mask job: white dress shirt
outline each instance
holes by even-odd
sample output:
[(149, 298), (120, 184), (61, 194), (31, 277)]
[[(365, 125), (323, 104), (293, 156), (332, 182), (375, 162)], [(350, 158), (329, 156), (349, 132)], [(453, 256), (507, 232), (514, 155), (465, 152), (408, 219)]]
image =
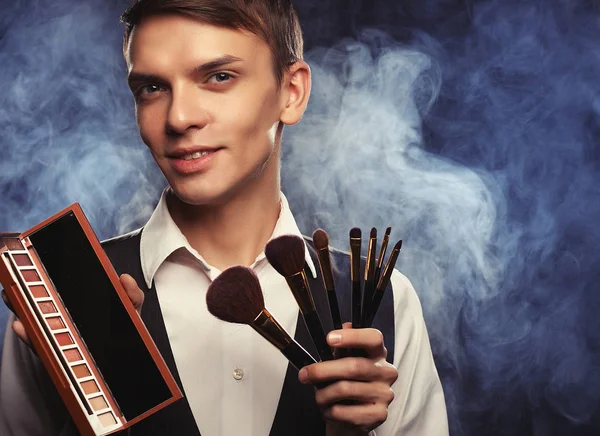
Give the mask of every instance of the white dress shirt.
[[(207, 310), (205, 297), (208, 285), (222, 272), (209, 264), (192, 248), (171, 217), (164, 196), (142, 232), (141, 241), (142, 270), (148, 287), (154, 282), (175, 360), (187, 398), (202, 436), (227, 436), (232, 435), (267, 436), (272, 425), (283, 385), (288, 363), (282, 354), (249, 326), (226, 323), (212, 316)], [(393, 271), (392, 282), (394, 293), (395, 343), (394, 364), (399, 370), (399, 378), (393, 387), (396, 397), (390, 406), (388, 420), (376, 430), (378, 436), (406, 435), (433, 436), (449, 434), (443, 392), (433, 361), (419, 301), (409, 281), (397, 271)], [(258, 276), (264, 295), (265, 305), (290, 335), (294, 336), (299, 310), (285, 280), (267, 261), (262, 252), (251, 266)], [(302, 236), (284, 195), (281, 195), (281, 213), (270, 239), (286, 234)], [(315, 266), (306, 248), (306, 261), (315, 278)]]
[[(190, 245), (171, 217), (164, 194), (141, 235), (141, 264), (147, 286), (155, 285), (168, 336), (184, 390), (202, 436), (267, 436), (273, 423), (283, 385), (288, 363), (283, 355), (249, 326), (226, 323), (215, 318), (207, 310), (205, 297), (208, 286), (222, 272), (207, 263)], [(395, 397), (389, 408), (387, 421), (375, 431), (378, 436), (448, 436), (448, 427), (444, 396), (432, 356), (419, 300), (410, 282), (396, 270), (392, 276), (395, 328), (394, 363), (400, 375), (393, 386)], [(31, 436), (57, 434), (63, 422), (55, 422), (57, 414), (51, 413), (53, 402), (60, 401), (52, 389), (35, 376), (41, 364), (38, 358), (19, 341), (9, 327), (6, 334), (0, 374), (0, 436)], [(285, 279), (276, 272), (261, 252), (251, 267), (259, 277), (267, 308), (287, 331), (294, 337), (299, 310)], [(301, 235), (286, 200), (282, 194), (280, 215), (271, 238), (286, 234)], [(306, 261), (315, 278), (315, 265), (306, 249)]]

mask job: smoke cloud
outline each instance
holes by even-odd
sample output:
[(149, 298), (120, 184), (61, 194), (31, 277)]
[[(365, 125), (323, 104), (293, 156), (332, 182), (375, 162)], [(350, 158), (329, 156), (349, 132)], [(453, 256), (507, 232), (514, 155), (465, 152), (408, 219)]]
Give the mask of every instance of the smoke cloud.
[[(444, 386), (453, 435), (585, 435), (598, 433), (600, 392), (599, 331), (600, 230), (600, 153), (597, 149), (600, 127), (600, 15), (596, 5), (585, 0), (511, 1), (412, 1), (362, 5), (360, 1), (348, 1), (343, 13), (331, 1), (297, 2), (309, 49), (306, 57), (313, 70), (313, 94), (304, 121), (286, 131), (283, 158), (283, 186), (303, 232), (310, 234), (317, 227), (325, 228), (336, 246), (346, 250), (348, 229), (393, 226), (392, 238), (405, 240), (398, 267), (413, 283), (421, 299), (436, 360)], [(150, 214), (165, 182), (138, 137), (120, 49), (121, 33), (118, 17), (126, 2), (60, 0), (52, 2), (0, 0), (0, 79), (4, 86), (0, 98), (0, 229), (22, 231), (73, 202), (79, 201), (100, 238), (106, 238), (141, 226)]]

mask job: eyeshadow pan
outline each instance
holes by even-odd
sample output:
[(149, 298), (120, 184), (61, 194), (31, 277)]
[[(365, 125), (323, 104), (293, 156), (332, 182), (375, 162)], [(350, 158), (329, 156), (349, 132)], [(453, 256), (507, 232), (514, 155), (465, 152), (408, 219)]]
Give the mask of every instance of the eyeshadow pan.
[(65, 346), (70, 345), (74, 343), (69, 333), (60, 333), (55, 335), (56, 338), (60, 346)]
[(100, 415), (98, 417), (101, 423), (104, 427), (108, 427), (112, 425), (115, 425), (117, 422), (114, 416), (111, 412), (107, 412)]
[(65, 350), (64, 352), (66, 359), (67, 357), (68, 362), (74, 362), (82, 360), (82, 357), (78, 349), (72, 349), (68, 350)]
[(57, 311), (55, 306), (52, 302), (48, 301), (46, 302), (39, 302), (38, 304), (43, 314), (56, 313)]
[(30, 282), (37, 282), (41, 281), (39, 276), (35, 270), (23, 270), (25, 271), (21, 271), (25, 281)]
[(66, 328), (64, 323), (60, 317), (53, 317), (51, 318), (47, 318), (46, 320), (50, 328), (50, 329), (55, 330), (62, 329)]
[(4, 242), (9, 249), (12, 250), (24, 250), (24, 248), (22, 244), (20, 239), (16, 238), (3, 238)]
[(14, 254), (13, 257), (15, 261), (18, 266), (33, 266), (32, 262), (29, 256), (25, 254)]
[(81, 378), (88, 377), (92, 375), (88, 368), (86, 364), (81, 364), (72, 367), (73, 371), (77, 378)]
[(94, 380), (90, 380), (85, 382), (81, 383), (81, 387), (82, 387), (85, 394), (88, 395), (90, 394), (99, 392), (99, 389), (97, 385)]
[(108, 404), (102, 395), (97, 397), (96, 397), (89, 400), (90, 403), (95, 412), (96, 411), (97, 411), (105, 409), (109, 407)]
[(35, 286), (30, 286), (29, 288), (35, 299), (36, 298), (41, 298), (48, 297), (48, 293), (45, 287), (40, 285), (33, 285)]

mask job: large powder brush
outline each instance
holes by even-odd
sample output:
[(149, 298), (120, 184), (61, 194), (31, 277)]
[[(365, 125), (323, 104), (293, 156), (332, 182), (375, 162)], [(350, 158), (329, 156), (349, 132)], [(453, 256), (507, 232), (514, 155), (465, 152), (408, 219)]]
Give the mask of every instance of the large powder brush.
[(321, 360), (330, 360), (334, 358), (331, 349), (327, 343), (322, 324), (316, 309), (304, 268), (305, 262), (305, 246), (302, 238), (292, 235), (284, 235), (270, 241), (265, 248), (265, 254), (269, 262), (286, 280), (298, 304), (302, 316), (308, 331), (314, 343)]
[(207, 306), (210, 313), (221, 320), (232, 323), (245, 324), (250, 326), (281, 351), (281, 352), (297, 370), (316, 362), (315, 359), (290, 336), (265, 307), (262, 290), (257, 275), (250, 269), (243, 266), (234, 266), (222, 272), (209, 286), (206, 297)]

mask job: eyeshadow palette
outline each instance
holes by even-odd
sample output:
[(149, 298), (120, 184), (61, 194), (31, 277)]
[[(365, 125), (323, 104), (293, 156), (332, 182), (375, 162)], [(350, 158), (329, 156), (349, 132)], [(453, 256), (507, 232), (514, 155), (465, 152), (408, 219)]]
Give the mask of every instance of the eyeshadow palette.
[(0, 233), (0, 280), (17, 315), (24, 325), (34, 348), (48, 372), (80, 432), (84, 436), (101, 436), (125, 429), (183, 396), (121, 284), (118, 277), (78, 204), (75, 204), (23, 234)]

